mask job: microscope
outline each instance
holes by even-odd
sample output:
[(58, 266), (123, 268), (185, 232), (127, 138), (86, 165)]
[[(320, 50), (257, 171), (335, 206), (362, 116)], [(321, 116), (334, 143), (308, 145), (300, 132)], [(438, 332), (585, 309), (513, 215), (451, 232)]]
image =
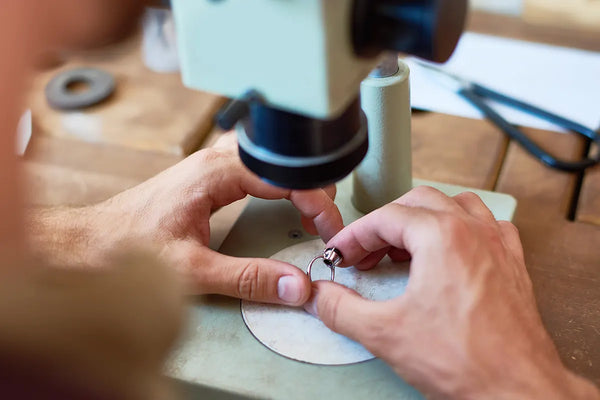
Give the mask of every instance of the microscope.
[[(467, 6), (467, 0), (175, 0), (172, 4), (177, 28), (183, 80), (188, 87), (220, 94), (235, 100), (218, 117), (219, 126), (228, 130), (235, 127), (238, 133), (240, 156), (247, 167), (265, 180), (276, 185), (296, 189), (312, 189), (334, 183), (351, 173), (368, 152), (368, 121), (361, 107), (360, 94), (361, 83), (382, 60), (386, 51), (401, 52), (440, 62), (447, 60), (453, 51), (463, 30)], [(387, 68), (379, 73), (394, 75), (397, 71), (397, 56), (393, 55)]]
[[(175, 20), (183, 82), (187, 87), (219, 94), (232, 99), (218, 115), (218, 123), (224, 130), (236, 129), (240, 157), (248, 168), (270, 184), (293, 189), (312, 189), (338, 183), (337, 203), (346, 224), (408, 192), (415, 185), (427, 183), (413, 180), (411, 164), (409, 69), (398, 57), (399, 52), (442, 63), (451, 56), (463, 31), (467, 10), (467, 0), (171, 0)], [(374, 396), (373, 387), (386, 398), (421, 398), (378, 359), (341, 367), (308, 364), (287, 359), (271, 352), (257, 341), (241, 319), (239, 300), (208, 297), (200, 299), (190, 312), (191, 330), (173, 356), (168, 372), (175, 377), (194, 383), (198, 391), (223, 390), (235, 398), (329, 398), (362, 399)], [(281, 250), (312, 238), (303, 230), (296, 210), (285, 201), (252, 199), (219, 250), (225, 254), (242, 257), (269, 257)], [(461, 188), (436, 185), (449, 194), (460, 192)], [(509, 204), (503, 217), (510, 220), (515, 207)], [(493, 203), (512, 202), (488, 193)]]

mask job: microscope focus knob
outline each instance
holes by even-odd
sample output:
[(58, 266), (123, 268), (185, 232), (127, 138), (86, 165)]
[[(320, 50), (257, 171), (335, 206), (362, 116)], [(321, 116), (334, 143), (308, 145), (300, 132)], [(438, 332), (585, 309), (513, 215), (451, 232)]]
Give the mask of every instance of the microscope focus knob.
[(444, 62), (451, 56), (464, 29), (468, 5), (466, 0), (355, 0), (353, 28), (353, 39), (355, 51), (358, 55), (368, 57), (377, 55), (383, 51), (395, 51), (413, 55), (437, 62)]

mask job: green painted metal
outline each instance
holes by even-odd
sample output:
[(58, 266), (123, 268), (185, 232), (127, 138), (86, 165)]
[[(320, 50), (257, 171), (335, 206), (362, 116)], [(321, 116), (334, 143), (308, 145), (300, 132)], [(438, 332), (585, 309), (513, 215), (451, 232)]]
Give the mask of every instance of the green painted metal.
[[(384, 399), (405, 400), (422, 399), (421, 395), (401, 379), (381, 359), (348, 366), (316, 366), (287, 359), (269, 350), (254, 338), (244, 324), (240, 310), (240, 301), (220, 296), (204, 296), (196, 299), (195, 304), (190, 307), (187, 330), (180, 344), (174, 352), (167, 367), (167, 374), (192, 384), (194, 396), (209, 398), (215, 391), (225, 391), (226, 395), (246, 398), (298, 400), (311, 399)], [(250, 257), (269, 257), (282, 249), (306, 240), (315, 239), (305, 233), (299, 238), (289, 232), (303, 231), (298, 212), (287, 201), (270, 201), (252, 199), (223, 244), (220, 251), (228, 255)], [(512, 197), (496, 193), (476, 191), (492, 210), (498, 219), (511, 220), (517, 203)], [(339, 185), (336, 203), (342, 212), (346, 225), (362, 215), (353, 208), (351, 200), (352, 179), (348, 178)], [(422, 181), (415, 181), (415, 185), (425, 184), (437, 187), (450, 195), (462, 192), (465, 188)]]

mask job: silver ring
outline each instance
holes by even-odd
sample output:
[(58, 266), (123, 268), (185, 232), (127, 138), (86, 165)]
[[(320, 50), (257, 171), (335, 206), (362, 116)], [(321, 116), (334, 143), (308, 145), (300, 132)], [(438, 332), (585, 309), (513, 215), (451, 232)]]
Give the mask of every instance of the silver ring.
[[(321, 255), (312, 259), (312, 260), (309, 264), (306, 272), (310, 280), (312, 281), (312, 267), (316, 260), (321, 259), (325, 260), (325, 256)], [(328, 265), (324, 263), (324, 265), (330, 268), (331, 274), (331, 278), (329, 279), (333, 282), (335, 279), (335, 268), (334, 264)]]

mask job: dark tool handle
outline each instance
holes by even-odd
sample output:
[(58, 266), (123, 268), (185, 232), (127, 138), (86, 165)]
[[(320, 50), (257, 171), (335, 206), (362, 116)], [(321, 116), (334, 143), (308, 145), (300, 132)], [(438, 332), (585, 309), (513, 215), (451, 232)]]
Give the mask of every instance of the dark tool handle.
[(471, 90), (476, 94), (484, 98), (493, 100), (511, 107), (525, 112), (529, 114), (552, 123), (565, 129), (572, 131), (593, 141), (598, 141), (599, 137), (597, 133), (591, 129), (584, 126), (573, 121), (539, 108), (535, 106), (497, 92), (493, 90), (475, 83), (471, 84)]
[(550, 113), (533, 106), (511, 98), (476, 84), (474, 84), (469, 88), (462, 89), (458, 93), (483, 112), (484, 115), (512, 139), (518, 142), (524, 149), (550, 167), (563, 171), (570, 172), (580, 172), (600, 162), (600, 160), (587, 158), (577, 161), (567, 161), (558, 159), (544, 150), (534, 142), (520, 130), (506, 120), (486, 103), (485, 99), (492, 99), (515, 108), (526, 111), (543, 119), (575, 132), (600, 144), (600, 138), (595, 132), (576, 123)]

